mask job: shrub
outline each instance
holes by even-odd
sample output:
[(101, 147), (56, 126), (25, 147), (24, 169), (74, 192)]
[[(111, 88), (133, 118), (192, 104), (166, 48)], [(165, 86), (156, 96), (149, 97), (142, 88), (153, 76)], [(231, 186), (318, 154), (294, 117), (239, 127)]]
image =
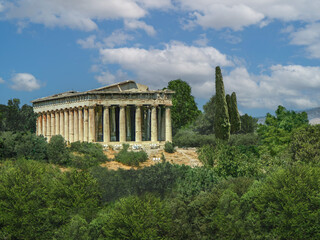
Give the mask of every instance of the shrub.
[(50, 163), (61, 165), (68, 165), (70, 162), (69, 150), (67, 149), (67, 145), (65, 140), (64, 139), (61, 135), (54, 135), (56, 136), (52, 136), (48, 145), (47, 148), (48, 159)]
[(107, 158), (103, 151), (103, 148), (101, 144), (96, 143), (80, 142), (78, 141), (76, 142), (71, 143), (70, 151), (74, 153), (71, 156), (71, 166), (82, 169), (86, 169), (100, 164), (109, 160)]
[(202, 135), (195, 132), (189, 129), (181, 129), (183, 130), (179, 130), (177, 134), (174, 136), (173, 141), (174, 146), (185, 147), (199, 147), (210, 144), (213, 145), (217, 144), (216, 143), (216, 139), (214, 135)]
[(320, 162), (320, 125), (317, 125), (313, 126), (308, 126), (299, 130), (293, 134), (292, 141), (290, 145), (290, 147), (292, 154), (292, 159), (295, 161), (299, 161), (307, 163), (314, 163), (319, 164)]
[(148, 194), (142, 198), (135, 196), (131, 196), (121, 199), (106, 209), (101, 211), (96, 219), (90, 223), (94, 231), (92, 235), (94, 239), (130, 239), (134, 240), (147, 239), (167, 239), (172, 225), (171, 215), (167, 204), (151, 194)]
[(115, 160), (123, 164), (130, 166), (139, 166), (139, 163), (145, 162), (148, 158), (148, 157), (147, 153), (142, 150), (138, 152), (128, 151), (129, 145), (130, 144), (123, 144), (123, 149), (116, 155)]
[(166, 142), (164, 146), (164, 151), (168, 153), (174, 153), (175, 151), (173, 144), (170, 142)]

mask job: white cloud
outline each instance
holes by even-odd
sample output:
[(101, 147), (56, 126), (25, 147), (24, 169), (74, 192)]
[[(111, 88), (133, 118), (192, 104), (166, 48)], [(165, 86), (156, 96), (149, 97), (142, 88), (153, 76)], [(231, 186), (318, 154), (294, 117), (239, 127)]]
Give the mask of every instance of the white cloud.
[(98, 76), (95, 77), (99, 83), (106, 85), (114, 83), (116, 79), (115, 75), (112, 74), (108, 71), (104, 71), (106, 72), (103, 72)]
[(320, 39), (320, 23), (314, 23), (306, 25), (304, 28), (302, 28), (295, 31), (293, 29), (290, 34), (291, 40), (291, 44), (296, 45), (306, 46), (306, 49), (308, 53), (311, 58), (320, 58), (320, 43), (319, 45)]
[(6, 83), (5, 82), (0, 76), (0, 84)]
[(202, 47), (207, 46), (207, 45), (209, 41), (206, 36), (206, 34), (200, 34), (200, 36), (197, 40), (193, 41), (194, 44)]
[(22, 91), (31, 91), (41, 88), (40, 83), (32, 74), (26, 73), (16, 73), (11, 79), (11, 80), (13, 83), (11, 86), (12, 89)]
[(95, 20), (121, 19), (123, 18), (138, 19), (146, 15), (147, 11), (140, 6), (135, 0), (89, 0), (91, 1), (83, 0), (18, 0), (14, 2), (5, 2), (4, 6), (6, 9), (3, 16), (7, 19), (15, 19), (29, 21), (27, 22), (42, 24), (48, 27), (65, 27), (87, 31), (94, 30), (98, 28)]
[(173, 7), (171, 3), (171, 0), (160, 0), (162, 1), (156, 0), (137, 0), (136, 2), (140, 4), (146, 8), (157, 8), (166, 9), (171, 8)]
[(269, 74), (254, 75), (249, 73), (244, 67), (236, 68), (223, 78), (227, 92), (235, 91), (237, 94), (237, 99), (239, 104), (244, 107), (251, 108), (265, 108), (274, 109), (279, 105), (283, 105), (289, 108), (298, 109), (312, 108), (320, 105), (320, 100), (317, 93), (320, 91), (320, 67), (309, 67), (297, 65), (290, 65), (286, 66), (280, 65), (275, 65), (270, 67)]
[(78, 39), (77, 42), (81, 47), (86, 49), (91, 48), (97, 48), (108, 47), (112, 48), (116, 46), (120, 46), (125, 44), (129, 41), (133, 40), (134, 38), (133, 36), (128, 34), (121, 30), (115, 30), (111, 35), (107, 37), (102, 39), (102, 41), (97, 41), (96, 38), (98, 38), (94, 35), (89, 36), (85, 39)]
[(140, 29), (144, 30), (149, 36), (153, 36), (156, 35), (156, 32), (154, 28), (150, 25), (149, 25), (142, 21), (134, 20), (125, 20), (125, 26), (126, 28), (131, 30)]
[(119, 64), (122, 69), (134, 73), (141, 82), (146, 84), (155, 89), (161, 88), (167, 85), (167, 81), (180, 78), (188, 82), (193, 87), (193, 94), (200, 97), (206, 96), (210, 96), (213, 94), (214, 76), (214, 70), (217, 65), (224, 66), (231, 66), (232, 62), (228, 60), (227, 56), (221, 53), (213, 47), (202, 47), (188, 46), (179, 42), (172, 42), (166, 45), (164, 49), (153, 49), (131, 48), (101, 49), (100, 51), (101, 59), (104, 64)]
[(320, 20), (320, 16), (318, 12), (320, 8), (320, 1), (316, 0), (307, 0), (303, 1), (299, 0), (258, 0), (260, 1), (252, 0), (200, 0), (196, 1), (192, 0), (179, 0), (180, 5), (183, 10), (194, 13), (190, 19), (193, 22), (203, 27), (219, 29), (227, 27), (236, 30), (242, 30), (244, 27), (252, 25), (258, 25), (262, 27), (266, 26), (270, 21), (278, 19), (285, 22), (296, 21), (312, 22)]
[(90, 36), (85, 39), (79, 39), (78, 38), (77, 43), (82, 46), (81, 47), (86, 49), (89, 48), (95, 48), (100, 47), (98, 43), (96, 41), (96, 36), (94, 35), (92, 35)]
[(104, 41), (104, 46), (112, 48), (112, 47), (117, 46), (123, 45), (127, 43), (129, 41), (134, 39), (134, 37), (126, 33), (121, 30), (115, 30), (111, 35), (106, 38), (104, 38), (103, 43)]

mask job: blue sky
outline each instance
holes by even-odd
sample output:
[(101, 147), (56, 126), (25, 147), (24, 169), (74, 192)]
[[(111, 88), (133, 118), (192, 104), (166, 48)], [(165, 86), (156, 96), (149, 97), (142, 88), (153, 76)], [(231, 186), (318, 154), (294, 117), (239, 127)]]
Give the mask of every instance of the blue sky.
[(70, 90), (84, 91), (120, 81), (131, 79), (148, 86), (152, 89), (160, 89), (167, 86), (168, 81), (179, 78), (188, 82), (200, 108), (214, 93), (214, 70), (217, 65), (222, 68), (226, 93), (237, 92), (239, 111), (255, 116), (263, 116), (267, 112), (274, 112), (278, 105), (282, 105), (289, 109), (306, 109), (320, 106), (320, 69), (319, 65), (320, 53), (320, 0), (196, 0), (64, 0), (0, 0), (0, 103), (5, 105), (10, 98), (20, 98), (22, 103), (29, 103), (34, 99)]

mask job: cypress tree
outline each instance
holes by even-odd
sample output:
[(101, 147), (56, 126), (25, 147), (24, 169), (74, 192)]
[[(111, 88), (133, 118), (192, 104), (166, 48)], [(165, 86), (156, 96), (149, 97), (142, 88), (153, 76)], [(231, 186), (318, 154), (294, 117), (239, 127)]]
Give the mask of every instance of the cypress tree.
[(241, 120), (237, 105), (236, 93), (234, 91), (231, 95), (230, 111), (229, 114), (231, 126), (231, 132), (232, 134), (237, 133), (241, 130)]
[(215, 134), (216, 138), (224, 140), (228, 140), (230, 136), (230, 126), (228, 110), (225, 94), (223, 79), (220, 67), (216, 66), (216, 74), (215, 85), (216, 89), (215, 114), (215, 123), (214, 121)]
[(232, 124), (231, 119), (231, 97), (228, 93), (226, 96), (227, 107), (229, 116), (229, 120), (230, 124)]

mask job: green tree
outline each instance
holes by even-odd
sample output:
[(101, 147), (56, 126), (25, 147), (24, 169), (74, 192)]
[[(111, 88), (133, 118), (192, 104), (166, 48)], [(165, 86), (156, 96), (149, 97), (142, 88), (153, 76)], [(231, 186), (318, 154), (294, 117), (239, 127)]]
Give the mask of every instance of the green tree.
[(93, 236), (94, 239), (123, 239), (132, 240), (161, 239), (168, 239), (168, 235), (172, 224), (171, 215), (168, 206), (159, 198), (149, 194), (148, 194), (142, 198), (135, 196), (130, 196), (119, 200), (112, 206), (100, 212), (99, 216), (90, 224), (91, 228), (95, 229)]
[(311, 126), (309, 125), (295, 132), (292, 137), (292, 141), (290, 145), (290, 148), (292, 153), (292, 157), (294, 161), (298, 161), (307, 163), (311, 163), (320, 164), (320, 125)]
[(237, 105), (236, 93), (234, 92), (233, 92), (230, 99), (230, 110), (229, 114), (231, 126), (231, 132), (232, 134), (239, 133), (239, 132), (241, 129), (241, 121), (240, 116)]
[(269, 113), (267, 113), (265, 124), (259, 126), (257, 131), (259, 135), (264, 146), (269, 150), (272, 155), (275, 155), (280, 152), (288, 148), (288, 144), (290, 143), (293, 131), (301, 127), (308, 125), (308, 117), (306, 112), (298, 113), (291, 111), (286, 110), (283, 106), (279, 106), (277, 110), (275, 116), (273, 116)]
[(187, 125), (193, 122), (200, 115), (201, 111), (197, 107), (196, 103), (193, 96), (191, 94), (191, 88), (187, 82), (180, 80), (182, 79), (176, 79), (178, 80), (173, 80), (168, 83), (168, 89), (175, 91), (172, 100), (172, 105), (173, 103), (171, 114), (172, 118), (172, 122), (173, 132), (176, 133), (178, 129)]
[(258, 125), (258, 123), (257, 125), (258, 119), (248, 115), (249, 114), (245, 114), (240, 117), (241, 121), (241, 128), (240, 132), (243, 133), (247, 134), (248, 133), (254, 133)]
[(216, 67), (216, 79), (215, 84), (216, 88), (215, 109), (215, 119), (214, 126), (216, 138), (224, 140), (228, 140), (230, 136), (230, 126), (228, 110), (225, 94), (223, 79), (220, 67)]
[(203, 106), (203, 112), (204, 113), (200, 114), (195, 123), (195, 131), (196, 131), (201, 134), (206, 135), (213, 134), (214, 132), (214, 124), (215, 102), (215, 96), (212, 96), (208, 102), (204, 105)]
[(70, 161), (69, 149), (67, 149), (67, 145), (65, 140), (64, 139), (61, 135), (56, 135), (51, 137), (49, 144), (48, 142), (47, 151), (48, 159), (50, 163), (58, 164), (61, 165), (65, 165), (69, 163)]

